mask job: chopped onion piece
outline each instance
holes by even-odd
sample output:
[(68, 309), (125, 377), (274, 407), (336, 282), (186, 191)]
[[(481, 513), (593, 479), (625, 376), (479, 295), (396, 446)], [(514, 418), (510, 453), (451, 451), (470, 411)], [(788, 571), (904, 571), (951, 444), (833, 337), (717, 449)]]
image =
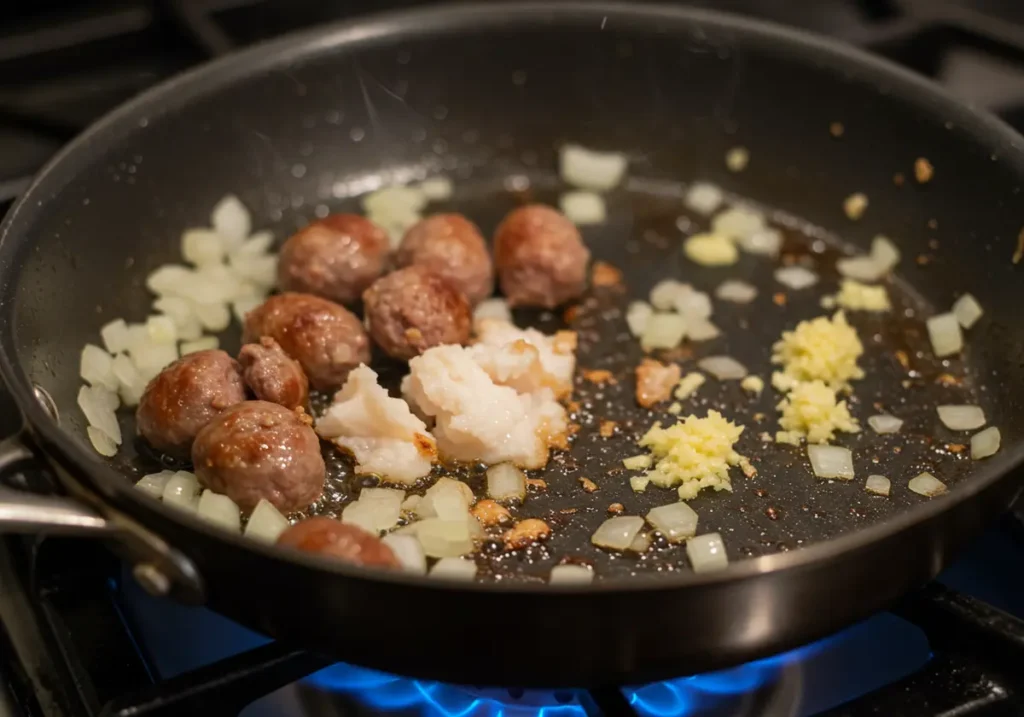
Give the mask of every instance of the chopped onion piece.
[(195, 475), (184, 471), (177, 471), (166, 483), (162, 496), (163, 501), (178, 508), (193, 511), (197, 509), (199, 500), (199, 495), (201, 488)]
[(710, 215), (718, 209), (724, 200), (724, 194), (720, 188), (710, 183), (704, 182), (695, 182), (686, 193), (684, 200), (685, 206), (694, 211), (705, 216)]
[(88, 424), (103, 432), (116, 444), (121, 444), (122, 440), (121, 430), (114, 412), (119, 403), (118, 395), (100, 386), (83, 386), (78, 393), (77, 402), (79, 407), (85, 416)]
[(807, 451), (815, 476), (820, 478), (848, 480), (854, 478), (854, 470), (851, 451), (843, 447), (828, 445), (811, 444), (807, 446)]
[(171, 317), (164, 315), (154, 315), (147, 318), (146, 327), (149, 341), (155, 344), (174, 344), (177, 340), (177, 328), (175, 322)]
[(711, 233), (724, 235), (739, 240), (753, 235), (765, 229), (765, 217), (763, 213), (746, 207), (732, 207), (715, 216), (711, 221)]
[(425, 554), (431, 557), (457, 557), (472, 552), (474, 545), (470, 529), (469, 520), (444, 520), (440, 518), (428, 518), (417, 523), (416, 534), (424, 550)]
[(199, 516), (214, 524), (237, 533), (241, 531), (240, 509), (228, 496), (216, 493), (210, 490), (205, 490), (199, 500), (197, 510)]
[(563, 146), (560, 151), (560, 175), (565, 182), (571, 185), (596, 191), (606, 191), (620, 184), (626, 171), (627, 157), (620, 153), (594, 151), (578, 145), (569, 144)]
[(231, 314), (226, 304), (217, 302), (205, 304), (194, 304), (194, 312), (204, 329), (214, 332), (224, 331), (229, 326), (231, 319)]
[(243, 242), (230, 253), (235, 257), (246, 256), (253, 257), (265, 254), (269, 251), (274, 239), (273, 233), (267, 230), (263, 230), (252, 234)]
[(146, 383), (129, 357), (125, 354), (118, 354), (112, 362), (112, 370), (119, 384), (118, 391), (122, 402), (125, 406), (130, 407), (137, 405), (146, 387)]
[(638, 338), (642, 336), (650, 319), (654, 312), (652, 306), (646, 302), (640, 301), (632, 301), (628, 307), (625, 316), (630, 332), (633, 336)]
[(223, 259), (225, 254), (225, 247), (224, 240), (218, 232), (208, 229), (199, 228), (186, 230), (182, 236), (182, 244), (181, 249), (183, 258), (188, 262), (197, 266), (220, 263)]
[(836, 261), (837, 272), (844, 277), (867, 283), (875, 282), (881, 279), (888, 273), (888, 269), (871, 256), (844, 257)]
[(424, 496), (413, 494), (406, 497), (401, 506), (402, 511), (407, 512), (416, 512), (418, 506)]
[(910, 490), (918, 494), (928, 497), (932, 497), (943, 494), (947, 492), (947, 486), (928, 472), (924, 472), (909, 481), (908, 486)]
[(453, 185), (451, 180), (446, 177), (434, 177), (425, 180), (420, 183), (419, 188), (425, 198), (431, 201), (443, 201), (451, 198), (453, 191)]
[(115, 319), (102, 327), (100, 333), (105, 347), (110, 354), (115, 355), (126, 350), (129, 345), (129, 334), (126, 322), (122, 319)]
[(158, 500), (161, 499), (162, 495), (167, 483), (174, 475), (174, 471), (165, 470), (157, 473), (144, 475), (139, 481), (135, 483), (135, 488), (145, 493)]
[(658, 282), (651, 290), (649, 296), (650, 304), (656, 309), (663, 311), (670, 311), (675, 309), (678, 300), (688, 291), (692, 291), (692, 287), (672, 279), (667, 279)]
[(652, 457), (649, 455), (643, 454), (645, 455), (638, 455), (626, 458), (622, 461), (625, 468), (632, 470), (643, 470), (649, 468), (652, 464)]
[(898, 433), (904, 421), (888, 414), (880, 414), (868, 417), (867, 422), (872, 429), (879, 434), (885, 434)]
[(491, 320), (501, 320), (509, 323), (513, 323), (513, 319), (511, 311), (505, 299), (501, 298), (491, 298), (480, 302), (473, 310), (473, 318), (474, 324), (486, 319)]
[(641, 338), (641, 345), (644, 350), (659, 349), (669, 349), (674, 348), (680, 344), (686, 334), (687, 326), (686, 319), (674, 313), (655, 313), (649, 318)]
[(643, 532), (639, 532), (633, 540), (628, 549), (633, 552), (642, 553), (648, 550), (652, 542), (650, 534)]
[(995, 425), (983, 430), (971, 437), (970, 445), (971, 449), (971, 458), (974, 460), (980, 460), (991, 456), (998, 452), (1000, 447), (1001, 437), (999, 429)]
[(698, 521), (698, 514), (684, 502), (678, 502), (654, 508), (646, 515), (646, 520), (670, 542), (679, 542), (695, 535)]
[(694, 319), (687, 322), (686, 336), (693, 341), (699, 342), (709, 340), (718, 337), (721, 333), (717, 326), (709, 321), (702, 319)]
[(415, 508), (417, 515), (421, 518), (443, 517), (439, 511), (444, 511), (448, 519), (461, 519), (468, 515), (469, 507), (473, 500), (473, 495), (469, 486), (462, 482), (448, 477), (441, 477), (426, 492)]
[(524, 500), (526, 493), (526, 478), (523, 472), (512, 463), (502, 463), (489, 467), (486, 472), (486, 488), (488, 497), (496, 501), (513, 500), (520, 501)]
[(690, 321), (706, 320), (711, 316), (713, 309), (709, 294), (694, 290), (690, 285), (683, 285), (684, 289), (675, 296), (674, 307), (675, 311)]
[(579, 585), (592, 583), (594, 576), (593, 571), (588, 567), (581, 565), (564, 564), (553, 567), (550, 572), (549, 580), (549, 584), (554, 585)]
[(952, 308), (952, 312), (956, 317), (960, 325), (965, 329), (969, 329), (980, 319), (984, 312), (982, 308), (975, 298), (970, 293), (966, 293), (955, 301)]
[(117, 454), (118, 445), (103, 431), (89, 424), (86, 430), (89, 439), (94, 449), (101, 455), (108, 457), (112, 457)]
[(901, 255), (898, 249), (892, 241), (883, 235), (878, 235), (873, 239), (870, 251), (870, 257), (876, 265), (888, 272), (892, 270), (899, 263)]
[(194, 341), (184, 342), (180, 344), (180, 355), (183, 356), (201, 351), (210, 350), (214, 350), (219, 348), (219, 339), (215, 336), (206, 336)]
[(715, 296), (719, 299), (736, 303), (745, 304), (754, 300), (758, 293), (756, 287), (746, 282), (737, 280), (728, 280), (719, 285), (715, 292)]
[(244, 536), (268, 543), (275, 543), (282, 532), (289, 527), (289, 522), (274, 505), (265, 499), (261, 499), (250, 516), (244, 531)]
[(700, 360), (697, 364), (699, 368), (709, 373), (719, 380), (739, 380), (745, 377), (748, 373), (747, 368), (741, 363), (729, 356), (712, 356)]
[(963, 339), (959, 321), (953, 313), (946, 313), (929, 318), (926, 323), (929, 336), (935, 355), (940, 358), (955, 354), (961, 351), (963, 347)]
[(159, 267), (147, 276), (146, 283), (147, 288), (155, 294), (180, 296), (186, 287), (194, 283), (195, 273), (190, 269), (182, 265), (167, 264)]
[(615, 550), (627, 550), (631, 545), (634, 539), (643, 527), (645, 520), (637, 516), (616, 516), (605, 521), (592, 536), (591, 542), (600, 547)]
[(211, 224), (215, 231), (222, 237), (229, 246), (235, 246), (239, 244), (250, 235), (252, 225), (250, 213), (244, 205), (236, 196), (229, 194), (222, 198), (215, 206), (211, 214)]
[[(342, 514), (342, 521), (358, 525), (372, 533), (377, 533), (391, 529), (398, 523), (401, 512), (401, 505), (405, 497), (404, 491), (395, 489), (364, 488), (361, 492), (358, 500), (344, 508)], [(460, 502), (462, 514), (455, 517), (462, 517), (467, 510), (461, 496), (455, 496)]]
[(426, 558), (421, 545), (416, 536), (404, 534), (391, 534), (383, 537), (382, 542), (390, 548), (405, 571), (421, 575), (427, 572)]
[(887, 477), (879, 475), (870, 475), (867, 479), (865, 485), (865, 489), (869, 492), (879, 495), (886, 496), (890, 495), (891, 482)]
[(445, 557), (438, 561), (430, 571), (429, 575), (439, 579), (461, 581), (471, 581), (475, 578), (477, 570), (477, 566), (475, 562), (457, 557)]
[(119, 387), (119, 383), (113, 369), (113, 357), (101, 348), (92, 344), (86, 344), (82, 351), (80, 361), (80, 377), (93, 386), (100, 386), (115, 392)]
[(709, 572), (723, 569), (728, 566), (728, 559), (722, 539), (718, 533), (710, 533), (690, 538), (686, 544), (686, 551), (694, 572)]
[(815, 285), (818, 281), (818, 275), (805, 267), (795, 265), (777, 269), (774, 274), (777, 281), (794, 290), (801, 290)]
[(591, 225), (604, 223), (607, 217), (607, 213), (604, 199), (596, 193), (587, 191), (575, 191), (562, 194), (559, 200), (559, 205), (563, 214), (576, 225)]
[(940, 421), (949, 429), (958, 431), (979, 429), (986, 424), (986, 418), (983, 410), (980, 406), (969, 405), (939, 405), (937, 411)]
[(130, 355), (136, 367), (143, 378), (147, 382), (158, 374), (164, 368), (179, 358), (176, 344), (156, 344), (146, 343), (133, 348)]
[(779, 230), (765, 227), (750, 234), (738, 238), (738, 244), (743, 251), (753, 254), (774, 257), (780, 252), (783, 242), (783, 236)]

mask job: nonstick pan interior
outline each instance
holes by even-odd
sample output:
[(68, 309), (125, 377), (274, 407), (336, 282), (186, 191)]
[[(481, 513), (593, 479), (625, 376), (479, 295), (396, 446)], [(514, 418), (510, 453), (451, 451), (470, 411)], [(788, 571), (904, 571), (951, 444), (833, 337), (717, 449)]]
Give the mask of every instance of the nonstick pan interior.
[[(981, 402), (1009, 448), (1020, 437), (1024, 408), (1014, 386), (1024, 379), (1024, 331), (1014, 307), (1020, 291), (1010, 259), (1016, 242), (1019, 171), (961, 128), (961, 118), (929, 113), (920, 105), (900, 101), (836, 62), (813, 66), (758, 39), (736, 46), (728, 32), (695, 28), (681, 36), (635, 31), (628, 15), (618, 14), (599, 31), (576, 24), (558, 31), (552, 27), (411, 38), (398, 44), (369, 42), (356, 51), (312, 53), (220, 77), (187, 99), (171, 92), (110, 148), (83, 150), (20, 244), (16, 262), (7, 263), (4, 304), (27, 375), (54, 396), (65, 427), (83, 441), (83, 423), (75, 404), (78, 352), (110, 318), (143, 319), (148, 302), (142, 278), (157, 265), (177, 259), (180, 230), (206, 221), (210, 208), (225, 192), (235, 192), (279, 238), (326, 212), (354, 206), (354, 196), (387, 184), (438, 174), (452, 176), (458, 189), (448, 208), (464, 212), (489, 233), (505, 211), (524, 199), (555, 202), (555, 151), (566, 140), (630, 153), (632, 182), (609, 197), (610, 223), (584, 233), (594, 255), (623, 269), (631, 297), (642, 297), (656, 280), (672, 276), (707, 290), (733, 276), (758, 284), (760, 297), (746, 308), (716, 303), (724, 338), (694, 347), (684, 366), (707, 354), (730, 354), (767, 379), (770, 343), (799, 320), (825, 313), (816, 302), (837, 280), (830, 267), (842, 243), (863, 247), (879, 232), (898, 240), (905, 256), (891, 290), (897, 308), (890, 317), (853, 319), (868, 350), (862, 362), (868, 376), (855, 387), (858, 418), (889, 409), (908, 420), (903, 434), (885, 438), (866, 432), (840, 441), (856, 451), (858, 479), (847, 484), (815, 481), (802, 450), (760, 443), (759, 433), (776, 430), (773, 390), (753, 401), (734, 384), (707, 384), (689, 408), (721, 408), (748, 427), (738, 447), (760, 471), (754, 480), (734, 475), (734, 493), (703, 494), (692, 503), (701, 515), (701, 531), (720, 530), (733, 558), (790, 550), (885, 520), (925, 501), (907, 490), (905, 480), (926, 469), (957, 489), (975, 467), (933, 415), (935, 404)], [(577, 390), (582, 430), (570, 455), (559, 456), (545, 475), (549, 490), (530, 495), (524, 514), (545, 517), (556, 530), (546, 547), (484, 561), (492, 573), (543, 577), (551, 563), (568, 553), (596, 562), (600, 576), (685, 569), (681, 548), (664, 549), (640, 560), (612, 556), (590, 547), (589, 536), (616, 502), (632, 515), (675, 499), (673, 493), (653, 488), (641, 496), (630, 491), (620, 458), (638, 452), (633, 442), (661, 413), (640, 411), (633, 402), (631, 374), (641, 355), (622, 321), (623, 295), (593, 295), (569, 325), (581, 331), (580, 367), (612, 369), (618, 383), (601, 389), (582, 379)], [(776, 210), (794, 255), (810, 256), (824, 274), (822, 289), (799, 295), (773, 283), (770, 264), (747, 256), (732, 270), (696, 270), (681, 258), (680, 239), (700, 223), (681, 223), (683, 183), (706, 178)], [(990, 313), (970, 335), (964, 361), (932, 361), (921, 321), (969, 289)], [(866, 192), (872, 204), (862, 221), (852, 224), (842, 213), (842, 199), (854, 191)], [(936, 166), (936, 178), (926, 185), (892, 182), (894, 172), (909, 176), (919, 155)], [(866, 495), (861, 481), (872, 472), (893, 478), (893, 495), (886, 499)], [(723, 154), (737, 144), (748, 148), (753, 160), (741, 175), (726, 172)], [(333, 511), (351, 494), (355, 481), (338, 480), (321, 509)], [(150, 470), (124, 450), (115, 463), (128, 475)], [(619, 433), (609, 440), (596, 435), (601, 418), (619, 422)], [(545, 327), (560, 325), (562, 317), (522, 316)], [(580, 476), (598, 483), (598, 492), (584, 493)], [(946, 373), (963, 378), (956, 387), (937, 381)], [(829, 131), (834, 121), (846, 128), (840, 139)], [(784, 307), (772, 299), (780, 289), (788, 295)]]

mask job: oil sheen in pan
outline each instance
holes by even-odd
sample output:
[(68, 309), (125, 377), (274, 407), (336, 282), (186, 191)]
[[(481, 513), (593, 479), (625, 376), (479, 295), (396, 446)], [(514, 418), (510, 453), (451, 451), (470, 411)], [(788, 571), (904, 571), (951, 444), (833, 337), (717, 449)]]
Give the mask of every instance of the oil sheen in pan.
[[(843, 254), (840, 239), (791, 217), (773, 215), (785, 238), (781, 262), (799, 262), (820, 274), (819, 285), (799, 291), (789, 290), (772, 277), (780, 262), (744, 253), (737, 265), (721, 269), (700, 268), (685, 259), (680, 248), (683, 235), (707, 229), (707, 219), (684, 213), (679, 186), (635, 181), (607, 197), (608, 222), (581, 230), (595, 257), (622, 270), (627, 291), (592, 290), (571, 313), (516, 312), (517, 323), (550, 331), (567, 327), (580, 333), (573, 419), (580, 427), (570, 452), (555, 451), (547, 468), (529, 475), (546, 483), (546, 488), (531, 487), (524, 505), (511, 509), (515, 518), (539, 517), (553, 528), (546, 543), (515, 552), (503, 551), (499, 532), (476, 554), (481, 579), (545, 580), (551, 566), (563, 561), (589, 562), (603, 579), (689, 569), (683, 546), (657, 541), (643, 555), (610, 553), (592, 545), (589, 538), (617, 502), (627, 515), (644, 515), (653, 507), (677, 501), (675, 490), (650, 487), (642, 494), (632, 492), (622, 458), (642, 453), (635, 442), (657, 420), (670, 424), (678, 418), (664, 411), (671, 401), (647, 411), (635, 403), (633, 370), (644, 354), (626, 327), (623, 310), (630, 299), (645, 298), (656, 281), (672, 277), (710, 292), (726, 278), (742, 279), (758, 286), (759, 296), (747, 306), (716, 300), (713, 319), (724, 335), (710, 341), (685, 345), (668, 356), (690, 371), (702, 356), (730, 354), (770, 384), (760, 397), (750, 397), (734, 382), (709, 381), (683, 403), (683, 415), (715, 409), (746, 428), (736, 447), (759, 471), (753, 479), (732, 468), (733, 492), (704, 491), (689, 504), (700, 514), (698, 533), (720, 532), (732, 560), (792, 549), (871, 525), (927, 499), (908, 490), (906, 481), (926, 469), (951, 486), (968, 476), (972, 461), (958, 446), (967, 439), (940, 426), (934, 408), (940, 403), (976, 403), (969, 373), (959, 359), (942, 363), (933, 357), (922, 320), (934, 312), (911, 287), (898, 280), (887, 281), (893, 311), (883, 314), (847, 312), (866, 349), (859, 362), (866, 374), (847, 399), (863, 430), (859, 434), (840, 434), (834, 443), (853, 449), (857, 477), (850, 481), (825, 481), (814, 478), (804, 448), (762, 442), (760, 435), (778, 430), (776, 404), (781, 397), (770, 387), (771, 345), (799, 321), (831, 313), (820, 307), (821, 297), (839, 289), (834, 260)], [(431, 205), (431, 212), (458, 211), (473, 219), (488, 237), (508, 210), (527, 201), (557, 205), (559, 189), (551, 177), (533, 177), (528, 189), (507, 190), (505, 181), (465, 183), (450, 201)], [(376, 477), (354, 476), (349, 457), (324, 444), (329, 476), (324, 496), (303, 515), (338, 515), (363, 486), (378, 484)], [(877, 435), (865, 424), (868, 415), (891, 412), (906, 421), (899, 434)], [(483, 496), (483, 466), (437, 467), (436, 475), (457, 475)], [(866, 493), (863, 483), (869, 474), (884, 474), (892, 480), (892, 494), (886, 498)], [(395, 395), (404, 366), (382, 362), (373, 366)], [(582, 378), (581, 369), (608, 369), (616, 382), (598, 386)], [(599, 434), (601, 421), (615, 421), (616, 433), (608, 439)], [(599, 487), (595, 492), (584, 491), (579, 479), (588, 478)], [(236, 349), (237, 333), (221, 341), (228, 351)], [(334, 211), (358, 211), (358, 205), (345, 202)], [(314, 409), (329, 402), (330, 396), (314, 396)], [(961, 378), (955, 385), (941, 379), (946, 374)]]

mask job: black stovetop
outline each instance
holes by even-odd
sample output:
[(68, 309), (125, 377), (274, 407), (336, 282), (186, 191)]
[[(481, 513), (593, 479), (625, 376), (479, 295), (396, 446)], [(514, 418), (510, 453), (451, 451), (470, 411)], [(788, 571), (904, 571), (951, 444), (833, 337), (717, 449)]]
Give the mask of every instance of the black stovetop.
[[(897, 607), (812, 646), (732, 670), (637, 687), (546, 691), (452, 686), (405, 679), (342, 665), (273, 643), (207, 611), (148, 598), (123, 575), (121, 565), (100, 546), (60, 539), (3, 539), (0, 552), (0, 717), (91, 717), (95, 715), (243, 715), (247, 717), (399, 713), (452, 717), (587, 717), (632, 713), (657, 717), (824, 714), (829, 716), (1024, 715), (1024, 624), (1010, 616), (1024, 617), (1024, 529), (1018, 516), (1010, 514), (934, 583)], [(416, 0), (134, 0), (82, 3), (69, 0), (37, 0), (6, 9), (0, 32), (0, 213), (56, 149), (107, 110), (169, 75), (237, 47), (291, 30), (376, 9), (427, 4)], [(693, 4), (748, 13), (824, 33), (878, 52), (937, 80), (964, 99), (996, 112), (1019, 129), (1024, 129), (1024, 0), (710, 0)], [(0, 430), (13, 429), (15, 412), (0, 398)]]

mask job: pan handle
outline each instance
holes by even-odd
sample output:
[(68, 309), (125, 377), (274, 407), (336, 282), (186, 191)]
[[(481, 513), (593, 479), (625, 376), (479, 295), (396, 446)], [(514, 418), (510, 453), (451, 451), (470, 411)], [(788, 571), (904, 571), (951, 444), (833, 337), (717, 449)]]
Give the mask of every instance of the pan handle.
[(203, 582), (192, 562), (160, 538), (120, 512), (108, 506), (94, 508), (89, 504), (101, 505), (84, 493), (81, 500), (7, 487), (20, 481), (24, 467), (44, 468), (46, 464), (19, 434), (0, 441), (0, 535), (7, 533), (41, 535), (72, 535), (101, 538), (110, 542), (114, 551), (131, 563), (133, 576), (146, 591), (157, 596), (170, 596), (189, 604), (202, 604), (205, 600)]

